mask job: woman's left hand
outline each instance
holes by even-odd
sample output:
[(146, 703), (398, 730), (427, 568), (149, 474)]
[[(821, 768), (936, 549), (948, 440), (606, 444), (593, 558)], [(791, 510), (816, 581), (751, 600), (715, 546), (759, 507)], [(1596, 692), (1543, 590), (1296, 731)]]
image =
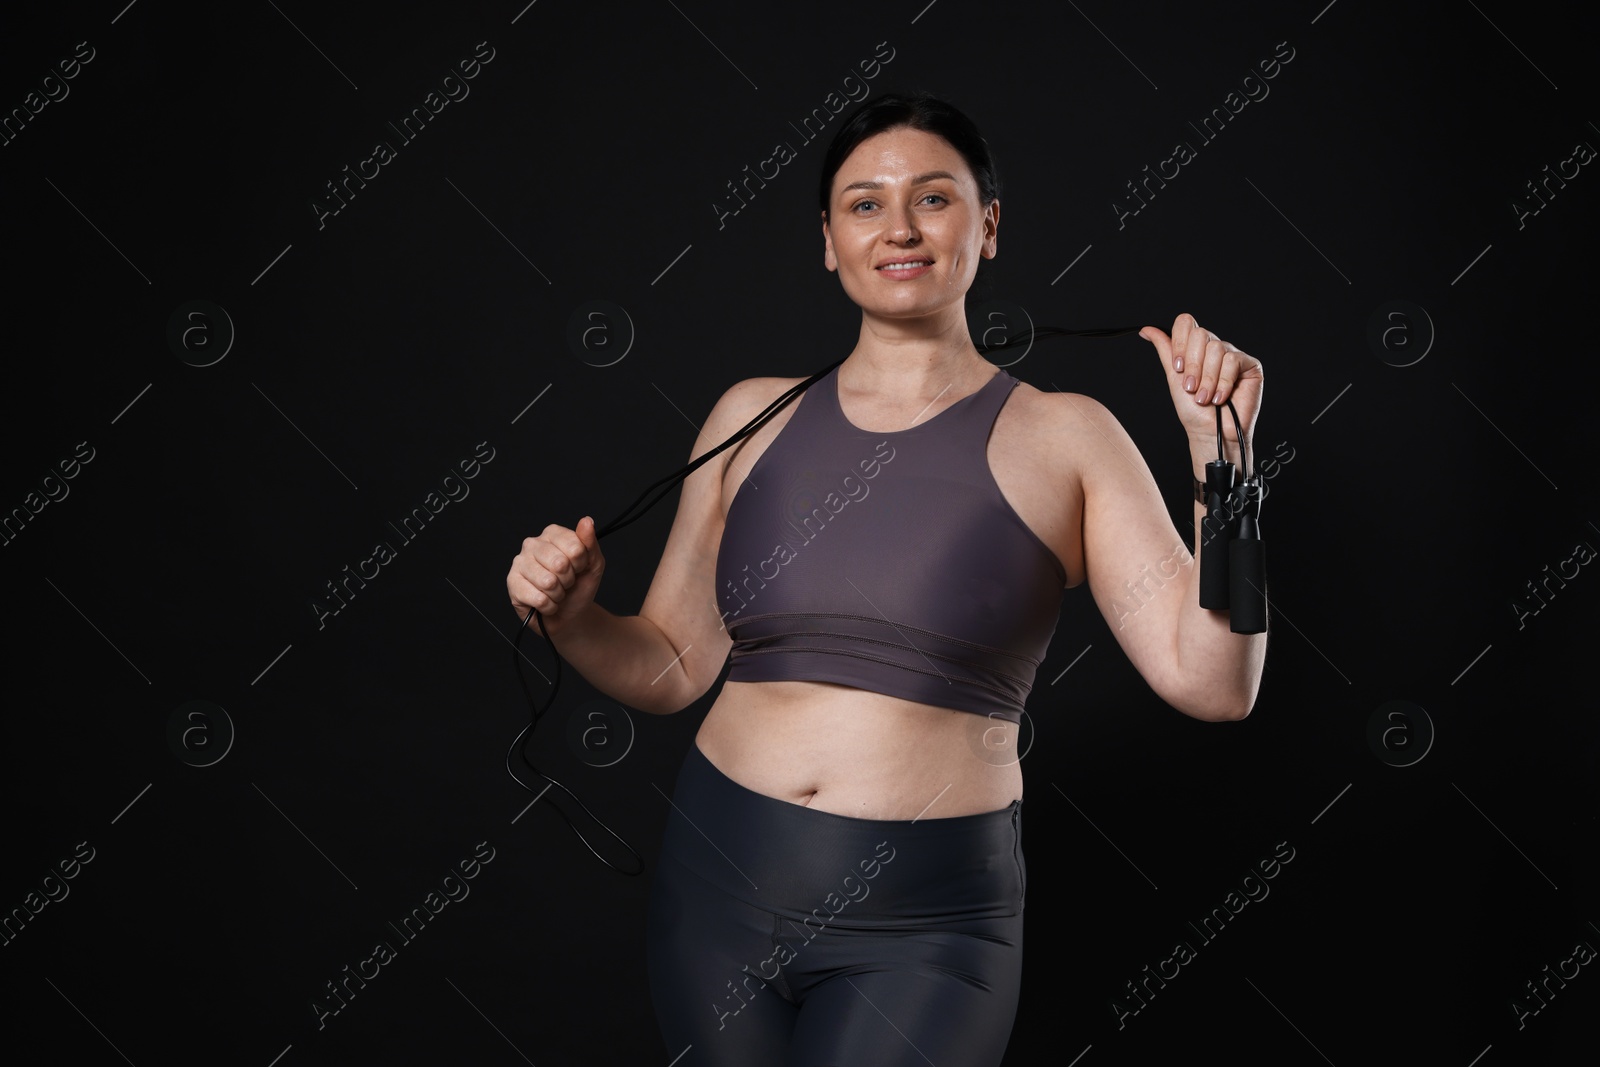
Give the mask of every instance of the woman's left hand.
[[(1176, 317), (1170, 337), (1156, 326), (1145, 326), (1138, 335), (1152, 343), (1163, 361), (1170, 393), (1180, 419), (1191, 439), (1216, 439), (1216, 406), (1231, 400), (1246, 433), (1252, 441), (1263, 389), (1262, 362), (1200, 326), (1192, 314), (1184, 313)], [(1223, 415), (1225, 440), (1238, 441), (1231, 416)]]

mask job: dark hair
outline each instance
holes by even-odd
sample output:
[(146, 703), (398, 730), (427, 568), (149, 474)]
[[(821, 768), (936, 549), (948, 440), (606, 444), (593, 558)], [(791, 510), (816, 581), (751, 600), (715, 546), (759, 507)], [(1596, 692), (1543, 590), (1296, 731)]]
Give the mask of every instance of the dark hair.
[(961, 154), (976, 179), (982, 205), (986, 207), (1000, 196), (1000, 182), (996, 164), (987, 144), (970, 118), (946, 101), (925, 93), (912, 96), (890, 93), (865, 103), (855, 111), (834, 136), (823, 162), (819, 193), (820, 206), (825, 215), (829, 208), (833, 179), (845, 160), (858, 145), (872, 136), (891, 129), (905, 127), (932, 133), (944, 139)]

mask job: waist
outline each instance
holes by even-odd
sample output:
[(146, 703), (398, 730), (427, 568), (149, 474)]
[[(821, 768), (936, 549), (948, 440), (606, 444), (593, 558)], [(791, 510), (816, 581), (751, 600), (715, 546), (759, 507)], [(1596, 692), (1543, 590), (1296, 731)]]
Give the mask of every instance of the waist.
[(662, 863), (678, 863), (722, 892), (809, 928), (814, 926), (877, 928), (896, 925), (920, 926), (932, 920), (953, 929), (960, 921), (1019, 915), (1026, 876), (1020, 837), (1021, 800), (1015, 800), (999, 810), (942, 819), (868, 820), (808, 810), (749, 790), (727, 776), (693, 743), (678, 774), (663, 839)]
[(1031, 740), (1031, 730), (1000, 718), (931, 706), (837, 684), (801, 681), (747, 683), (727, 681), (700, 729), (695, 743), (727, 776), (756, 793), (819, 811), (863, 819), (928, 820), (997, 811), (1023, 796), (1018, 746)]

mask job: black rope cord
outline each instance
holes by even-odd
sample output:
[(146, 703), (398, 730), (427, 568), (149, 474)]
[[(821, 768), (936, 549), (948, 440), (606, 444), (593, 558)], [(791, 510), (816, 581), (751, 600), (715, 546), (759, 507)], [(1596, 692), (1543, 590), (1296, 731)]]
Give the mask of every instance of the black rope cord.
[[(1247, 439), (1236, 410), (1230, 398), (1225, 404), (1233, 420), (1240, 445), (1242, 481), (1248, 483), (1255, 481), (1255, 473), (1250, 465)], [(1216, 406), (1216, 429), (1219, 461), (1226, 461), (1222, 415), (1222, 406)]]
[[(540, 796), (552, 786), (560, 789), (575, 801), (593, 821), (625, 847), (638, 862), (637, 869), (625, 870), (607, 860), (560, 808), (556, 809), (589, 851), (606, 866), (632, 877), (643, 872), (643, 861), (630, 845), (595, 815), (570, 789), (537, 768), (527, 753), (524, 742), (554, 702), (560, 684), (562, 659), (545, 629), (541, 613), (532, 608), (517, 629), (513, 645), (513, 666), (532, 713), (530, 720), (517, 735), (506, 755), (506, 770), (520, 786)], [(637, 520), (703, 464), (759, 429), (801, 393), (845, 361), (841, 358), (787, 390), (737, 433), (675, 473), (647, 487), (618, 517), (596, 531), (596, 538), (603, 538)], [(554, 674), (548, 699), (541, 709), (522, 670), (520, 642), (530, 620), (538, 618), (540, 632), (551, 649), (554, 661)], [(1137, 332), (1139, 327), (1076, 330), (1047, 326), (1034, 327), (1026, 340), (1055, 337), (1111, 338)], [(531, 771), (551, 784), (539, 791), (518, 776), (512, 765), (512, 754), (518, 755)], [(981, 355), (997, 348), (1015, 346), (1016, 340), (993, 345), (976, 345)], [(1219, 454), (1222, 447), (1221, 407), (1217, 407)], [(1227, 404), (1238, 429), (1238, 418), (1230, 400)], [(1239, 430), (1241, 446), (1245, 439)]]

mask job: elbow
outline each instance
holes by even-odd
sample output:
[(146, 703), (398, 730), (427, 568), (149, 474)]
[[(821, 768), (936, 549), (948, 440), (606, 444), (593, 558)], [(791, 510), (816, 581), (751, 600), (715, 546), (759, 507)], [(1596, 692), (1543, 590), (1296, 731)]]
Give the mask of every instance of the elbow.
[(715, 681), (715, 675), (709, 679), (695, 676), (690, 670), (690, 666), (686, 661), (680, 663), (677, 669), (658, 679), (651, 687), (656, 690), (664, 690), (659, 693), (652, 692), (645, 705), (639, 706), (639, 710), (658, 716), (666, 716), (678, 713), (693, 705), (708, 693)]
[(1213, 676), (1204, 682), (1191, 678), (1186, 678), (1169, 688), (1175, 698), (1167, 701), (1173, 707), (1189, 717), (1208, 722), (1235, 722), (1245, 720), (1253, 710), (1259, 692), (1260, 680), (1259, 673), (1240, 678), (1218, 678)]
[(1245, 720), (1254, 708), (1256, 694), (1220, 694), (1209, 692), (1201, 694), (1190, 694), (1188, 699), (1181, 702), (1174, 702), (1173, 706), (1182, 713), (1198, 720), (1210, 722), (1233, 722)]
[(696, 699), (688, 694), (683, 686), (663, 688), (666, 679), (661, 679), (662, 685), (655, 685), (644, 700), (632, 706), (642, 712), (655, 716), (668, 716), (680, 712)]
[(1245, 719), (1249, 713), (1249, 708), (1241, 705), (1232, 704), (1198, 707), (1182, 707), (1178, 709), (1190, 717), (1207, 722), (1235, 722)]
[(1241, 721), (1247, 718), (1253, 710), (1257, 697), (1257, 688), (1253, 686), (1248, 690), (1234, 695), (1233, 699), (1227, 701), (1217, 706), (1211, 721)]
[(1210, 721), (1241, 721), (1247, 718), (1253, 709), (1254, 700), (1236, 702), (1226, 706)]

